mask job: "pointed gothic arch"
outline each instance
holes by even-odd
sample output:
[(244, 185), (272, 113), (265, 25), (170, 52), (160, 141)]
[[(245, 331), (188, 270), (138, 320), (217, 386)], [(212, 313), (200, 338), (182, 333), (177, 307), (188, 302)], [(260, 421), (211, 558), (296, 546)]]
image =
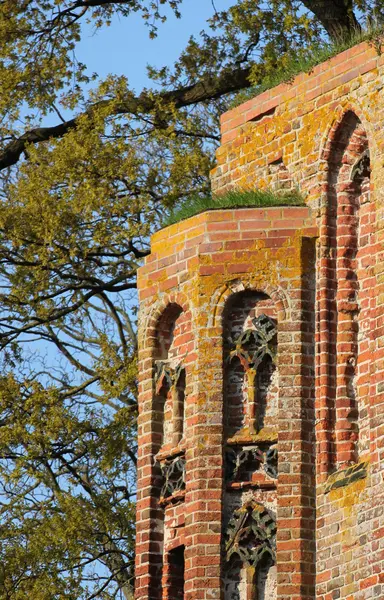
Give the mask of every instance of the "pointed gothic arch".
[(367, 378), (369, 366), (364, 358), (369, 342), (371, 316), (366, 297), (367, 280), (374, 281), (373, 273), (367, 268), (369, 261), (364, 252), (374, 216), (374, 206), (371, 200), (370, 167), (370, 149), (366, 129), (356, 112), (348, 108), (337, 121), (331, 131), (323, 155), (327, 162), (326, 201), (322, 211), (321, 222), (318, 307), (319, 355), (320, 359), (319, 372), (325, 373), (323, 393), (327, 409), (328, 434), (327, 438), (328, 472), (356, 463), (367, 450), (367, 441), (369, 437)]

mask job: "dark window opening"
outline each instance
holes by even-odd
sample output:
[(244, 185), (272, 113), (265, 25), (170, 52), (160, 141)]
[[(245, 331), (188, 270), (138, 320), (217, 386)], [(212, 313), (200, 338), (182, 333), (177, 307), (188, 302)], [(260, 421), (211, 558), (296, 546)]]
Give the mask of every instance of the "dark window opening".
[(183, 600), (184, 596), (185, 561), (184, 558), (184, 546), (179, 546), (168, 553), (168, 571), (167, 582), (168, 592), (167, 596), (168, 600)]

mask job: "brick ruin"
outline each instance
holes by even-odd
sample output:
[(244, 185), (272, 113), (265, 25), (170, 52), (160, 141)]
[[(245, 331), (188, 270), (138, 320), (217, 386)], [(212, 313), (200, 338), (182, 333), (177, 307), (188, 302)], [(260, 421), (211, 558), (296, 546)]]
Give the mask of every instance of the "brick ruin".
[(306, 198), (306, 206), (210, 210), (162, 230), (152, 237), (152, 252), (139, 272), (140, 316), (139, 452), (137, 512), (136, 600), (360, 600), (384, 598), (384, 100), (384, 58), (364, 42), (296, 78), (292, 84), (277, 86), (222, 116), (222, 141), (211, 183), (215, 194), (232, 189), (299, 189)]

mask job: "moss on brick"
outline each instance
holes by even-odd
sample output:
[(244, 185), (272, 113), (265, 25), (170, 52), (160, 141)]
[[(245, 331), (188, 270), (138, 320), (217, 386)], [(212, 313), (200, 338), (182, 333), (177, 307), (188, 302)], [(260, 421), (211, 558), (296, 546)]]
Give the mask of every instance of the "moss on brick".
[(366, 462), (361, 462), (357, 464), (337, 472), (330, 477), (325, 488), (325, 493), (327, 493), (338, 488), (345, 487), (354, 482), (367, 477), (368, 463)]
[(163, 223), (163, 228), (196, 215), (209, 210), (250, 207), (257, 208), (283, 206), (305, 206), (304, 198), (298, 191), (280, 192), (275, 192), (271, 190), (256, 190), (252, 191), (233, 191), (219, 196), (195, 197), (189, 199), (181, 205), (175, 208), (166, 218)]
[(382, 27), (379, 28), (372, 28), (359, 32), (346, 39), (342, 39), (330, 44), (328, 40), (314, 46), (310, 52), (306, 51), (305, 54), (297, 54), (290, 57), (285, 64), (274, 70), (263, 78), (261, 82), (254, 86), (236, 95), (231, 105), (231, 108), (236, 107), (267, 90), (271, 89), (282, 83), (291, 83), (295, 77), (301, 73), (311, 73), (314, 67), (365, 41), (376, 47), (379, 55), (383, 41), (384, 32)]

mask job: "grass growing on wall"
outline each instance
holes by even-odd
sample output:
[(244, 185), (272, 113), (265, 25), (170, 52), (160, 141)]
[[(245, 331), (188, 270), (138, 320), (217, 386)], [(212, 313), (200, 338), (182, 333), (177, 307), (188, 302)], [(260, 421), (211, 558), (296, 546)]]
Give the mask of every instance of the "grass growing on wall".
[(248, 207), (260, 208), (264, 207), (285, 206), (305, 206), (304, 200), (300, 193), (296, 191), (286, 192), (274, 192), (271, 190), (256, 190), (254, 191), (233, 191), (223, 195), (191, 198), (187, 201), (173, 210), (166, 218), (163, 223), (164, 227), (178, 222), (200, 213), (210, 210), (220, 209)]
[(290, 57), (284, 66), (278, 67), (274, 72), (267, 76), (258, 84), (236, 95), (231, 106), (233, 108), (263, 92), (276, 86), (282, 83), (291, 83), (295, 77), (301, 73), (310, 73), (314, 67), (330, 59), (340, 53), (364, 41), (371, 43), (376, 49), (379, 55), (381, 51), (381, 46), (383, 42), (384, 33), (382, 28), (373, 28), (357, 33), (348, 39), (333, 43), (325, 42), (312, 49), (305, 54), (297, 54), (296, 56)]

